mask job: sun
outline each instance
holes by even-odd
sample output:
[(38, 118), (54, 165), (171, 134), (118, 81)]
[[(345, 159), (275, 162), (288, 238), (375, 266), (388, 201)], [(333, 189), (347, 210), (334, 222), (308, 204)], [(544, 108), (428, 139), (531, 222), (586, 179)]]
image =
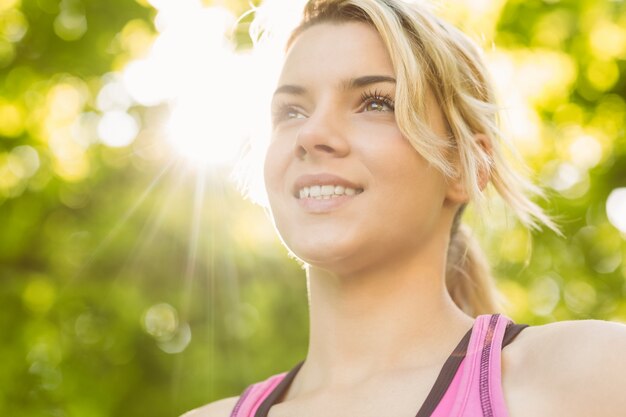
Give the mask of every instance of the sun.
[[(164, 132), (170, 149), (190, 162), (192, 167), (233, 167), (241, 154), (244, 143), (262, 134), (268, 125), (265, 119), (269, 120), (269, 98), (279, 72), (278, 66), (282, 60), (282, 44), (290, 25), (295, 26), (303, 1), (267, 1), (253, 11), (256, 20), (268, 26), (274, 25), (271, 36), (264, 36), (265, 42), (257, 42), (252, 50), (237, 50), (231, 36), (239, 21), (232, 12), (222, 7), (205, 7), (200, 0), (148, 0), (158, 10), (154, 24), (159, 32), (147, 56), (129, 63), (124, 69), (122, 77), (129, 94), (136, 103), (146, 106), (166, 104), (169, 109)], [(281, 22), (281, 26), (275, 25), (269, 21)], [(270, 32), (263, 28), (265, 35)]]

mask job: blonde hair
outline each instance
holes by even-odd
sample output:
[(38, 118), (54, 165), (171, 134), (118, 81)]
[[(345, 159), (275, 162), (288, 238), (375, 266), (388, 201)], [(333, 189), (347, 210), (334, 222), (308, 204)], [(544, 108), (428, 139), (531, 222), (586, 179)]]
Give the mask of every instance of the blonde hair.
[[(301, 32), (318, 23), (364, 22), (373, 26), (381, 37), (390, 55), (397, 79), (395, 115), (398, 126), (407, 139), (420, 154), (447, 177), (460, 179), (480, 215), (484, 210), (485, 197), (480, 183), (481, 176), (490, 178), (493, 187), (524, 225), (536, 230), (542, 224), (556, 231), (557, 227), (538, 205), (531, 200), (532, 195), (543, 196), (541, 189), (513, 169), (506, 160), (500, 143), (503, 136), (498, 127), (498, 109), (493, 88), (478, 47), (459, 30), (432, 14), (424, 5), (397, 0), (311, 0), (306, 4), (301, 24), (292, 32), (288, 47)], [(474, 316), (499, 310), (498, 294), (484, 255), (467, 227), (459, 222), (466, 205), (462, 205), (456, 215), (452, 227), (447, 259), (446, 284), (453, 301), (467, 313)], [(443, 138), (434, 133), (427, 118), (427, 94), (430, 90), (434, 95), (442, 111), (449, 130), (449, 138)], [(490, 142), (487, 150), (476, 139), (477, 133), (484, 135)]]

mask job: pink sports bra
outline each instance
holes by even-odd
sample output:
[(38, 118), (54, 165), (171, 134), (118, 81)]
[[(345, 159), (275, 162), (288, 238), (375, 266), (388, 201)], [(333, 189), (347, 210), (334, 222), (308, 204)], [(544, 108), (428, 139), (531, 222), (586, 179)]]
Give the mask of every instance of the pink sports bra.
[[(501, 384), (501, 350), (515, 338), (528, 325), (517, 325), (502, 314), (477, 316), (473, 325), (456, 347), (443, 366), (436, 381), (426, 399), (417, 413), (415, 417), (508, 417)], [(261, 382), (251, 385), (243, 392), (231, 413), (231, 417), (266, 417), (270, 409), (288, 388), (303, 363), (299, 362), (291, 371), (275, 375)]]

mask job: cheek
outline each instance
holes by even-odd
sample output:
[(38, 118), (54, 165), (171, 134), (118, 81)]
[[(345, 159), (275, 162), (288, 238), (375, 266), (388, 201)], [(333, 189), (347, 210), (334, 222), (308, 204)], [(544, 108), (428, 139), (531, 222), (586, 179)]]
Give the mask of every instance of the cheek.
[(264, 177), (265, 183), (268, 193), (271, 199), (271, 191), (277, 191), (280, 187), (280, 180), (284, 177), (287, 161), (286, 156), (287, 152), (284, 145), (282, 146), (278, 140), (272, 140), (267, 149), (264, 162)]
[(398, 151), (402, 148), (410, 147), (410, 144), (405, 140), (394, 119), (382, 117), (384, 116), (372, 116), (363, 116), (362, 120), (355, 121), (351, 126), (352, 130), (348, 133), (354, 137), (354, 144), (358, 144), (365, 149), (370, 148), (379, 152), (393, 152)]
[(280, 230), (284, 228), (285, 221), (289, 219), (289, 202), (290, 194), (289, 185), (287, 182), (288, 174), (293, 158), (293, 149), (290, 143), (292, 143), (289, 139), (281, 138), (275, 138), (269, 145), (266, 152), (264, 164), (264, 178), (266, 195), (273, 221), (282, 237), (283, 232)]
[(363, 154), (367, 156), (374, 181), (386, 182), (388, 185), (406, 181), (411, 177), (415, 179), (416, 175), (422, 175), (427, 163), (404, 137), (395, 124), (391, 125), (382, 124), (374, 125), (370, 125), (367, 129), (363, 129), (359, 136), (360, 138), (364, 138), (360, 147)]
[(372, 180), (377, 189), (381, 190), (382, 201), (395, 201), (394, 211), (416, 213), (427, 209), (432, 205), (440, 205), (445, 195), (445, 181), (443, 175), (418, 153), (412, 145), (406, 140), (397, 127), (398, 126), (373, 126), (364, 134), (369, 136), (362, 150), (367, 153), (368, 167), (372, 175)]

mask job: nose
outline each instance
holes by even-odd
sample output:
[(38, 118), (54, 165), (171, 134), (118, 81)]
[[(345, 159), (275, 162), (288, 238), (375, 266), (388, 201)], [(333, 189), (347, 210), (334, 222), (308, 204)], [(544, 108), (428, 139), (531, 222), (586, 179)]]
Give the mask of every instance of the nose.
[(346, 121), (334, 115), (332, 111), (321, 111), (314, 112), (301, 127), (297, 133), (294, 149), (295, 154), (300, 160), (329, 157), (344, 157), (350, 153), (350, 146), (346, 136), (347, 132)]

